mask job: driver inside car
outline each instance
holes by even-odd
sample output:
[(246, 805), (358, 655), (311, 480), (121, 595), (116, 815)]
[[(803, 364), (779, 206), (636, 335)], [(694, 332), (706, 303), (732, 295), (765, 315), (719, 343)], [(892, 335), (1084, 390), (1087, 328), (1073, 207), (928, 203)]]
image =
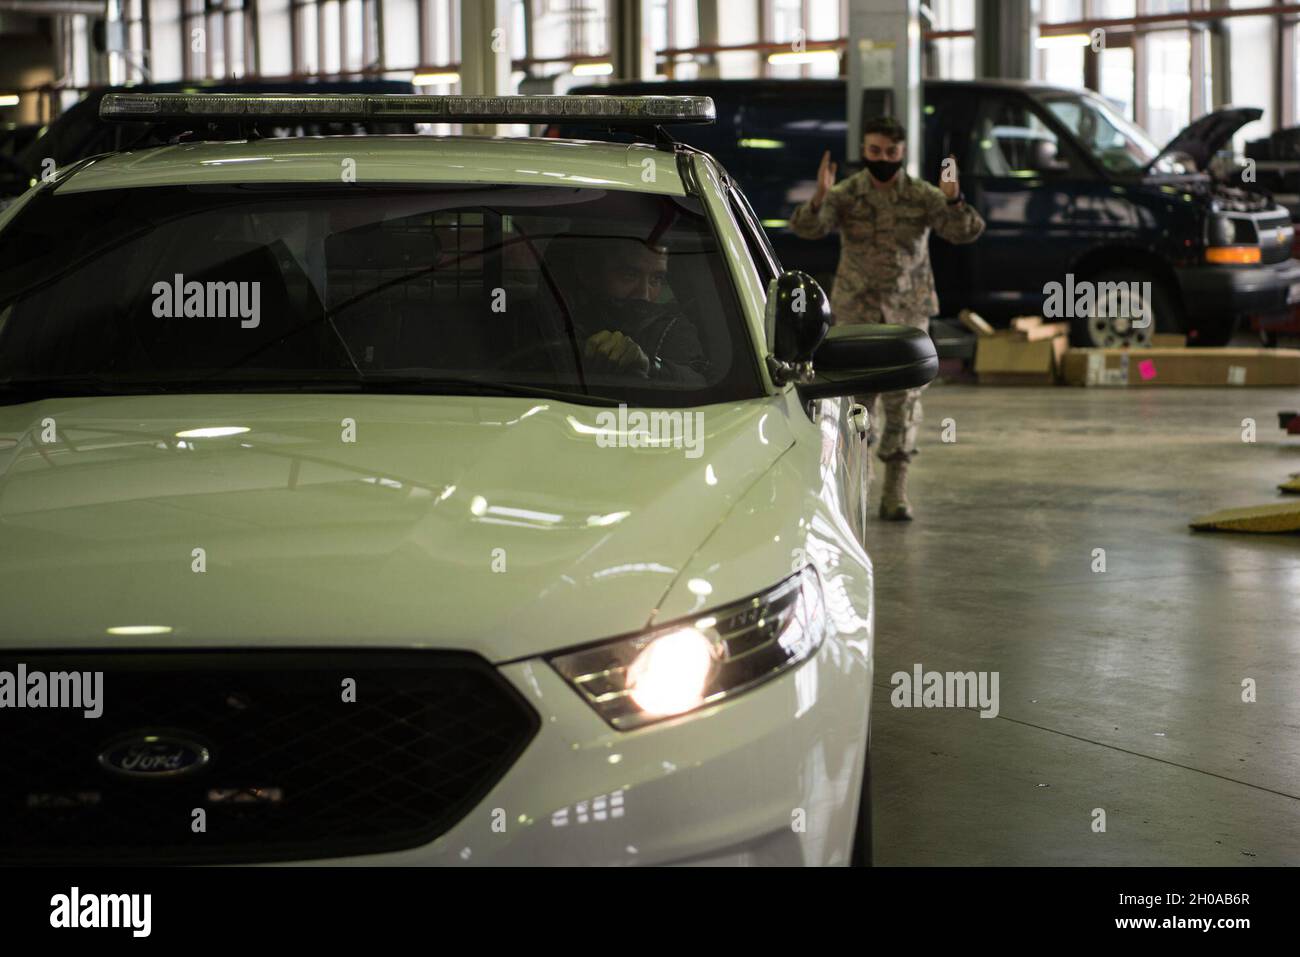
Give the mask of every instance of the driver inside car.
[(708, 363), (696, 329), (675, 303), (663, 301), (668, 275), (668, 251), (634, 239), (557, 237), (547, 255), (560, 292), (571, 306), (570, 314), (581, 346), (583, 362), (591, 371), (625, 373), (661, 381), (703, 386)]

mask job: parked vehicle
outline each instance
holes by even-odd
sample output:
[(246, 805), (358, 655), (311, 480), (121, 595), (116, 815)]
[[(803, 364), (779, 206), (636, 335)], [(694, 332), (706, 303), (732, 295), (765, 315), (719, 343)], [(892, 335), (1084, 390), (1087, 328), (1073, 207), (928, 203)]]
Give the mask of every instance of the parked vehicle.
[[(851, 395), (923, 386), (939, 364), (920, 330), (887, 325), (831, 329), (824, 293), (805, 274), (781, 272), (741, 193), (706, 153), (660, 140), (622, 146), (474, 136), (325, 137), (161, 145), (66, 168), (0, 213), (0, 599), (0, 673), (102, 674), (103, 711), (0, 709), (0, 864), (319, 861), (383, 864), (847, 864), (870, 862), (869, 752), (875, 618), (862, 477), (866, 428)], [(355, 116), (500, 118), (481, 97), (376, 97), (345, 105)], [(228, 99), (147, 95), (105, 101), (120, 117), (228, 117)], [(511, 122), (538, 122), (591, 102), (545, 97), (514, 102)], [(663, 114), (630, 97), (601, 104), (650, 139)], [(316, 115), (337, 107), (304, 97), (245, 105), (250, 114)], [(684, 120), (707, 116), (706, 102), (676, 103)], [(338, 172), (358, 156), (353, 181)]]
[[(1265, 192), (1217, 180), (1207, 171), (1211, 157), (1244, 125), (1260, 117), (1259, 109), (1223, 109), (1196, 120), (1162, 149), (1092, 92), (1033, 83), (982, 81), (926, 81), (921, 175), (936, 182), (942, 160), (951, 153), (957, 157), (964, 191), (985, 218), (989, 228), (978, 243), (959, 247), (932, 239), (932, 257), (944, 315), (969, 306), (999, 325), (1016, 315), (1042, 313), (1048, 284), (1072, 281), (1150, 283), (1144, 324), (1092, 311), (1069, 317), (1075, 344), (1146, 346), (1155, 331), (1185, 332), (1193, 344), (1223, 344), (1245, 316), (1282, 312), (1300, 299), (1300, 266), (1290, 259), (1293, 230), (1288, 213)], [(817, 163), (823, 151), (845, 160), (845, 86), (842, 80), (716, 80), (578, 87), (573, 93), (611, 92), (709, 95), (716, 102), (720, 121), (712, 129), (683, 131), (688, 141), (717, 156), (750, 196), (785, 266), (807, 270), (829, 284), (839, 251), (837, 239), (803, 242), (785, 228), (792, 210), (814, 192)], [(551, 132), (605, 138), (604, 130), (565, 124)]]

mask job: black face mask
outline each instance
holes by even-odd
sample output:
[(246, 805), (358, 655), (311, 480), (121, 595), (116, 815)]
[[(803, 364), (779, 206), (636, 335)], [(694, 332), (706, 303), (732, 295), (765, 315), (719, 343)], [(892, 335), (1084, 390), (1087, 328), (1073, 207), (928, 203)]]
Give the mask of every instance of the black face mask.
[(902, 166), (902, 161), (874, 160), (867, 159), (863, 162), (873, 178), (882, 183), (889, 182)]

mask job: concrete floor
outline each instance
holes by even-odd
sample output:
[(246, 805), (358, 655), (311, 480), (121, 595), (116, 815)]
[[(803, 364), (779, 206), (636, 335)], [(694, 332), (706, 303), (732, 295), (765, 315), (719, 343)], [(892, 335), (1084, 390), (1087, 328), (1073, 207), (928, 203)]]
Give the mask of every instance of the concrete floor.
[[(910, 479), (917, 520), (909, 525), (872, 521), (868, 545), (877, 569), (877, 666), (873, 721), (874, 839), (877, 865), (1300, 865), (1300, 537), (1192, 532), (1185, 525), (1192, 517), (1221, 508), (1282, 501), (1274, 486), (1300, 467), (1300, 441), (1277, 430), (1276, 410), (1300, 407), (1300, 394), (1287, 390), (1012, 388), (936, 385), (925, 394), (921, 449)], [(918, 664), (931, 671), (999, 671), (1000, 715), (985, 720), (974, 710), (893, 708), (890, 675)], [(1242, 443), (1242, 419), (1256, 419), (1257, 443)], [(1241, 702), (1244, 678), (1257, 682), (1257, 703)], [(955, 420), (956, 442), (939, 441), (944, 418)], [(1106, 833), (1092, 831), (1094, 808), (1106, 810)], [(1092, 572), (1095, 548), (1105, 548), (1106, 572)]]

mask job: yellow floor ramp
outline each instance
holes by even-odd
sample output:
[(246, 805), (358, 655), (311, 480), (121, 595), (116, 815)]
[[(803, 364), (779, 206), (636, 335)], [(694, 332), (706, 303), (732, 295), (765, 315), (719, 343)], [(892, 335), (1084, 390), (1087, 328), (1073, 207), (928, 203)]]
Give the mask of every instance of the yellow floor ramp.
[(1191, 529), (1201, 531), (1226, 531), (1260, 533), (1289, 533), (1300, 532), (1300, 501), (1278, 504), (1228, 509), (1212, 513), (1193, 520), (1190, 524)]

